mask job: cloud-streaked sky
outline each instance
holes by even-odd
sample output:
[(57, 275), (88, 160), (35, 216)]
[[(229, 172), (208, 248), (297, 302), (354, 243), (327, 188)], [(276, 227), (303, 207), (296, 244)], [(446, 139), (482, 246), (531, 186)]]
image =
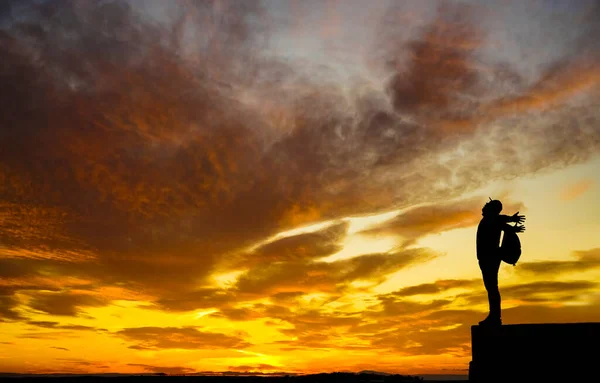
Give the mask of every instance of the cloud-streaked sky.
[(319, 372), (366, 369), (410, 374), (464, 372), (470, 359), (469, 326), (486, 315), (487, 303), (475, 256), (475, 230), (488, 196), (503, 200), (506, 215), (519, 211), (527, 216), (522, 259), (516, 267), (504, 265), (500, 273), (505, 323), (599, 321), (600, 230), (600, 61), (600, 8), (596, 1), (429, 1), (295, 0), (130, 1), (6, 0), (0, 8), (0, 370), (20, 372), (127, 372), (264, 371)]

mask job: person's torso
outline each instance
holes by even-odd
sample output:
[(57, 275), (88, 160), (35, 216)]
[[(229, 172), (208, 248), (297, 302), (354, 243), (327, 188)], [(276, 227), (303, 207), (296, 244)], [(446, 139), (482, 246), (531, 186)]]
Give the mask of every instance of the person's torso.
[(477, 259), (479, 259), (487, 254), (491, 254), (496, 252), (500, 246), (501, 228), (500, 220), (489, 217), (483, 217), (478, 226), (476, 240)]

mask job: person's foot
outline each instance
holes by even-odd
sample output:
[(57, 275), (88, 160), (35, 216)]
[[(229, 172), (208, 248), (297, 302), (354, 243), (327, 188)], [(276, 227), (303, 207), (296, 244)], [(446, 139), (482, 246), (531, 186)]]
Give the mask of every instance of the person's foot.
[(501, 326), (502, 324), (501, 318), (497, 317), (491, 317), (489, 316), (483, 320), (479, 322), (479, 325), (486, 326)]

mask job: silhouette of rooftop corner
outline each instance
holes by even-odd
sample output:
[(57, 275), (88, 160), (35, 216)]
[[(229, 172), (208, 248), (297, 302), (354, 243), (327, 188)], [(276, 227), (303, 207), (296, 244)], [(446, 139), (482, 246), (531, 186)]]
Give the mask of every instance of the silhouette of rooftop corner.
[(501, 325), (496, 327), (475, 325), (471, 327), (472, 351), (472, 360), (469, 366), (469, 381), (476, 382), (521, 381), (526, 382), (549, 381), (578, 381), (576, 379), (585, 379), (597, 375), (598, 369), (600, 337), (600, 322), (593, 323), (527, 324)]

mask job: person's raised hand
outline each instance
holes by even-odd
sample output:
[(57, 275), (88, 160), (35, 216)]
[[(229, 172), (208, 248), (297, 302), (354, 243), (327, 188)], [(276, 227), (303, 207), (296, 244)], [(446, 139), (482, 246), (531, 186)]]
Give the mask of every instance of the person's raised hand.
[(515, 222), (519, 224), (523, 223), (525, 220), (525, 216), (523, 215), (519, 215), (519, 212), (516, 212), (512, 217), (514, 222)]
[(514, 226), (514, 228), (515, 232), (520, 233), (520, 232), (524, 232), (525, 231), (525, 227), (521, 225), (519, 226)]

